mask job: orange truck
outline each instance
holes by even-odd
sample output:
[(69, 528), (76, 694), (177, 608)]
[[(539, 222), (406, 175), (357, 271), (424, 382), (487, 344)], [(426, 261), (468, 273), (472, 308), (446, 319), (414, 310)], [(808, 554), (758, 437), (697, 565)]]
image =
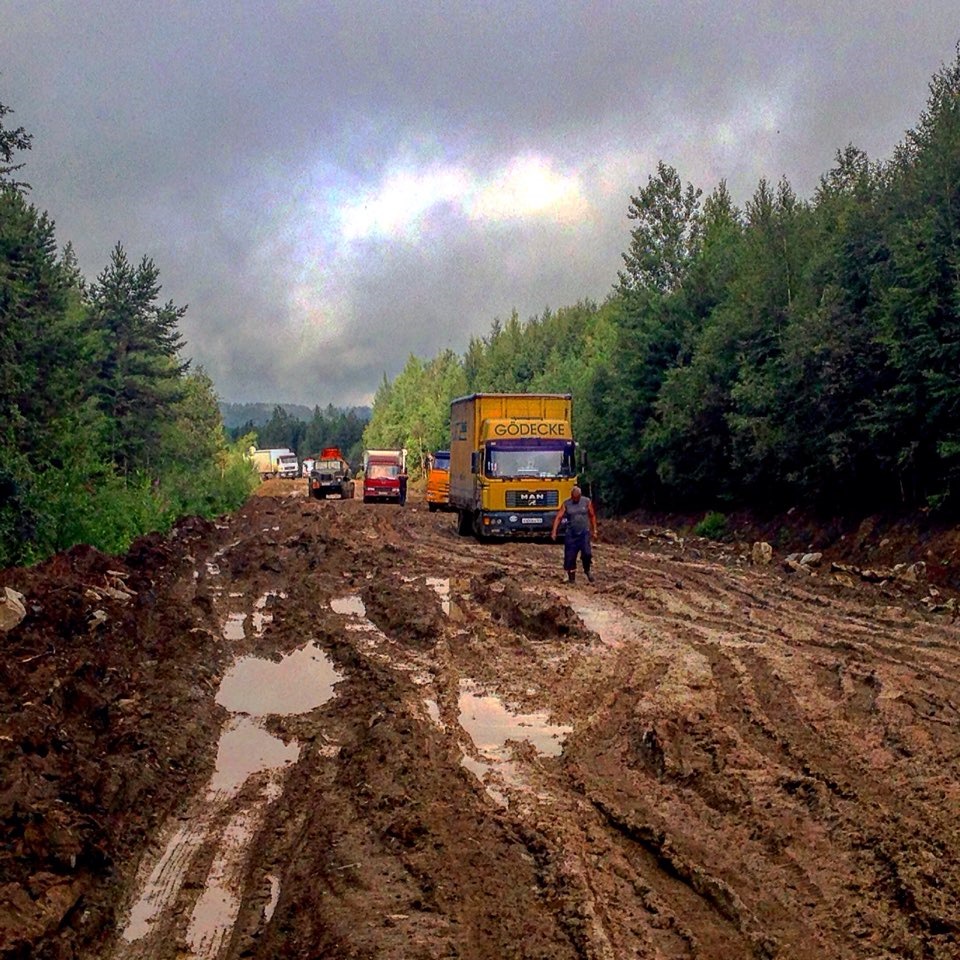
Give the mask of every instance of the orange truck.
[(432, 455), (425, 496), (429, 511), (448, 510), (452, 509), (450, 505), (450, 452), (446, 450), (436, 452)]

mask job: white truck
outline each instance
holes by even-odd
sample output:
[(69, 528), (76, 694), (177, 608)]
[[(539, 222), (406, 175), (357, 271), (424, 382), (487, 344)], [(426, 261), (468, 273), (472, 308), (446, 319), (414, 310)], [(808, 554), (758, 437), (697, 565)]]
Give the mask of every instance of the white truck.
[(296, 478), (299, 473), (299, 462), (295, 453), (288, 448), (263, 448), (250, 450), (250, 458), (263, 480), (276, 477), (289, 478)]

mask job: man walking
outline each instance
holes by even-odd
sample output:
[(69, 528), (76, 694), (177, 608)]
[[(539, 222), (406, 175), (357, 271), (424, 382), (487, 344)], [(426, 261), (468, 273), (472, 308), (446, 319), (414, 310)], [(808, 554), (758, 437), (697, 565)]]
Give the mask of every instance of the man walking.
[(577, 557), (579, 553), (587, 580), (591, 583), (595, 580), (591, 573), (592, 553), (591, 536), (597, 537), (597, 523), (594, 509), (591, 499), (583, 496), (579, 486), (573, 486), (570, 498), (561, 505), (555, 517), (552, 528), (551, 539), (556, 540), (559, 526), (564, 517), (568, 517), (564, 545), (564, 568), (571, 583), (575, 582)]

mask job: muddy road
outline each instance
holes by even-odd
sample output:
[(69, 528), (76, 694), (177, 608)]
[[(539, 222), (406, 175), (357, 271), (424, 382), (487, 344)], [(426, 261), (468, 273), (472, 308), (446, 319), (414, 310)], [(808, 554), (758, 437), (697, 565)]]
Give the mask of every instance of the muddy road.
[(960, 948), (960, 637), (950, 590), (932, 585), (923, 566), (893, 574), (820, 563), (754, 565), (747, 548), (722, 547), (620, 522), (602, 522), (594, 585), (561, 583), (559, 546), (535, 543), (482, 544), (455, 536), (453, 519), (410, 501), (406, 508), (305, 499), (300, 483), (272, 481), (238, 513), (215, 523), (185, 521), (168, 537), (145, 538), (121, 559), (78, 548), (34, 569), (2, 571), (0, 583), (23, 594), (27, 617), (5, 634), (0, 672), (0, 957), (144, 960), (255, 958), (666, 958), (957, 958)]

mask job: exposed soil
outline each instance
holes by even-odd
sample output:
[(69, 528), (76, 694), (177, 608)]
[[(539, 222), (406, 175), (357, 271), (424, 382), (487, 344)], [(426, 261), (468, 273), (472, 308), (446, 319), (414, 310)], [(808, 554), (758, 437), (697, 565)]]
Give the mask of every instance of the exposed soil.
[(270, 481), (242, 510), (215, 523), (187, 519), (168, 537), (145, 537), (122, 559), (79, 548), (36, 568), (1, 571), (0, 583), (24, 594), (27, 617), (0, 640), (0, 957), (128, 960), (321, 958), (716, 958), (951, 958), (960, 955), (960, 659), (954, 532), (893, 535), (878, 522), (844, 531), (764, 531), (775, 550), (768, 564), (748, 540), (720, 545), (635, 519), (601, 521), (594, 585), (562, 583), (560, 546), (543, 543), (481, 543), (456, 536), (453, 519), (413, 500), (404, 507), (306, 499), (302, 481)]

